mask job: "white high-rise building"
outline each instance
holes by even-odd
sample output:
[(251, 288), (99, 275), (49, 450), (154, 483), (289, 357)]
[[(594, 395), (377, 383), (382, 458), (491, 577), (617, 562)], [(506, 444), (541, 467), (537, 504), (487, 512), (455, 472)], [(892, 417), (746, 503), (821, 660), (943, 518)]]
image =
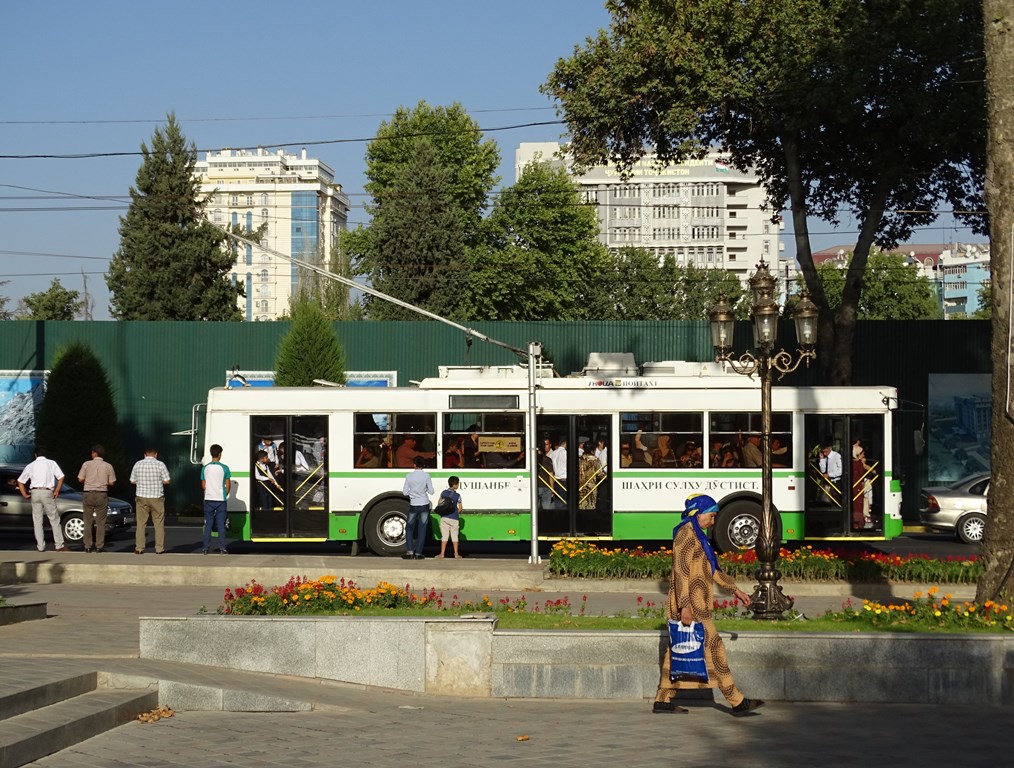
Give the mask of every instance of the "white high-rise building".
[[(659, 259), (671, 254), (677, 264), (729, 270), (745, 281), (762, 258), (768, 262), (772, 273), (777, 273), (782, 245), (780, 239), (781, 223), (771, 221), (776, 213), (765, 207), (766, 191), (755, 174), (740, 172), (730, 167), (721, 153), (711, 152), (705, 158), (658, 167), (650, 154), (636, 163), (629, 178), (623, 181), (615, 167), (597, 166), (580, 175), (570, 174), (586, 203), (595, 204), (600, 228), (600, 241), (609, 248), (638, 247), (655, 253)], [(521, 143), (516, 152), (516, 179), (525, 166), (534, 161), (546, 161), (561, 164), (560, 145), (554, 142)]]
[(325, 265), (341, 229), (346, 229), (350, 207), (348, 197), (334, 181), (334, 171), (320, 160), (308, 157), (304, 148), (299, 155), (286, 154), (282, 148), (273, 153), (260, 147), (255, 151), (235, 150), (208, 152), (205, 160), (197, 162), (195, 173), (208, 200), (205, 213), (213, 223), (222, 226), (237, 225), (252, 232), (266, 224), (262, 243), (265, 249), (237, 244), (232, 279), (244, 286), (246, 296), (239, 301), (246, 320), (274, 320), (288, 312), (290, 296), (298, 290), (300, 269), (272, 252)]

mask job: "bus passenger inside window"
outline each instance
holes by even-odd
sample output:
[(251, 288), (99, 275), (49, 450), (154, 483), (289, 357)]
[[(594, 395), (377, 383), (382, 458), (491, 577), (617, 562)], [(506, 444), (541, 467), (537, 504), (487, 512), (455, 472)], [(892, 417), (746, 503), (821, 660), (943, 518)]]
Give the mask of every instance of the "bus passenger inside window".
[(684, 445), (678, 460), (680, 468), (703, 468), (702, 451), (697, 441), (693, 440), (687, 440)]
[(381, 466), (381, 452), (380, 441), (369, 441), (361, 445), (359, 451), (355, 465), (356, 468), (376, 468)]
[(791, 453), (788, 439), (783, 436), (776, 436), (771, 438), (772, 467), (785, 468), (791, 466)]
[(400, 443), (395, 451), (395, 466), (401, 468), (413, 468), (415, 457), (421, 457), (427, 460), (431, 460), (435, 459), (436, 455), (435, 451), (418, 450), (418, 440), (416, 435), (408, 434), (403, 436)]

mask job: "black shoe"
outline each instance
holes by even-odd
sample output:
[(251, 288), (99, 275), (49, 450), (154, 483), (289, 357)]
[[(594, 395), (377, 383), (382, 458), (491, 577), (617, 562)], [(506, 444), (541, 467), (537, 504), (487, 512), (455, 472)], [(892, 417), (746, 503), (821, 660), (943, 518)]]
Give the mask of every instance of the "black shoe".
[(203, 556), (204, 555), (208, 555), (209, 554), (209, 550), (208, 548), (204, 548), (202, 551)]
[(409, 560), (414, 559), (414, 555), (410, 552), (408, 552), (402, 555), (402, 559), (404, 559)]
[(220, 550), (220, 554), (223, 555), (224, 555), (228, 554), (228, 550), (225, 548), (221, 548)]
[(687, 709), (677, 706), (674, 701), (668, 701), (666, 702), (654, 701), (652, 711), (654, 714), (663, 713), (688, 713)]
[(102, 553), (105, 551), (104, 547), (100, 547), (93, 550), (97, 553)]
[(83, 551), (86, 553), (91, 553), (95, 550), (94, 549), (90, 547), (86, 547)]
[(425, 556), (421, 554), (415, 554), (413, 558), (417, 560), (421, 560), (425, 559)]
[(743, 716), (759, 708), (765, 704), (764, 700), (744, 698), (744, 700), (738, 705), (732, 708), (732, 712), (734, 716)]

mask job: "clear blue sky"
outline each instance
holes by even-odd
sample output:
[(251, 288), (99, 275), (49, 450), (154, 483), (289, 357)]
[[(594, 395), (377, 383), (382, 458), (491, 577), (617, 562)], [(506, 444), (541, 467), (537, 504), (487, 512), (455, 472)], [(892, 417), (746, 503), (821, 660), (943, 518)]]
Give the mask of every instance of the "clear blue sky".
[[(340, 139), (368, 139), (398, 106), (461, 103), (484, 129), (557, 119), (551, 102), (538, 91), (556, 61), (609, 21), (601, 0), (373, 0), (369, 2), (243, 1), (153, 3), (134, 0), (55, 1), (46, 3), (6, 2), (0, 40), (5, 75), (0, 85), (0, 155), (137, 152), (170, 110), (175, 112), (188, 139), (201, 150), (227, 147), (296, 145), (328, 163), (353, 200), (352, 224), (363, 222), (364, 141), (314, 146), (310, 142)], [(11, 310), (23, 295), (46, 289), (54, 275), (68, 288), (81, 290), (84, 270), (98, 319), (108, 319), (108, 296), (103, 275), (118, 244), (118, 223), (141, 159), (137, 155), (83, 159), (0, 159), (0, 279)], [(564, 127), (554, 125), (490, 132), (501, 148), (501, 182), (512, 184), (514, 148), (523, 141), (559, 140)], [(825, 224), (813, 222), (815, 249), (854, 241), (849, 221), (837, 235)], [(918, 233), (917, 242), (982, 239), (944, 225)], [(786, 254), (795, 252), (791, 240), (785, 238)]]

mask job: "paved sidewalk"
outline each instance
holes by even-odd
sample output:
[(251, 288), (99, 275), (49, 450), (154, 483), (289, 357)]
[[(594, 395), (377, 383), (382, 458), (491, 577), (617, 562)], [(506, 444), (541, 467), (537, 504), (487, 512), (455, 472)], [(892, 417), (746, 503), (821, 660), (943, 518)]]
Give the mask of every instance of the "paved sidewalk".
[[(111, 583), (0, 584), (0, 592), (12, 602), (47, 601), (50, 619), (0, 627), (0, 687), (82, 669), (203, 683), (313, 703), (314, 711), (281, 713), (184, 712), (152, 724), (130, 723), (32, 764), (68, 768), (91, 766), (251, 766), (371, 766), (390, 768), (511, 764), (560, 768), (599, 766), (721, 765), (756, 766), (868, 765), (871, 761), (892, 766), (958, 765), (995, 767), (1006, 763), (1012, 748), (1011, 709), (877, 704), (840, 705), (773, 702), (747, 718), (733, 718), (723, 704), (694, 702), (688, 715), (652, 715), (648, 701), (494, 700), (429, 696), (137, 659), (139, 615), (190, 615), (204, 606), (212, 613), (221, 601), (222, 586), (134, 586)], [(567, 593), (573, 602), (588, 594), (588, 613), (635, 612), (637, 588), (615, 592), (574, 591), (525, 593), (539, 601)], [(844, 595), (800, 595), (796, 604), (807, 613), (839, 607)], [(423, 561), (411, 576), (413, 586), (425, 584), (430, 561)], [(495, 581), (498, 566), (476, 562), (476, 568)], [(0, 562), (9, 562), (25, 553), (0, 553)], [(322, 567), (353, 562), (340, 557)], [(525, 565), (509, 561), (500, 569)]]
[[(54, 768), (161, 766), (277, 768), (339, 765), (384, 768), (435, 768), (501, 765), (544, 766), (553, 768), (693, 766), (869, 766), (955, 766), (993, 768), (1007, 764), (1011, 746), (1009, 710), (890, 705), (772, 704), (741, 720), (712, 705), (693, 707), (688, 715), (652, 715), (646, 703), (608, 702), (455, 700), (397, 695), (385, 692), (349, 693), (346, 707), (339, 711), (280, 714), (183, 713), (151, 724), (131, 723), (32, 764)], [(958, 736), (959, 722), (974, 730)]]

